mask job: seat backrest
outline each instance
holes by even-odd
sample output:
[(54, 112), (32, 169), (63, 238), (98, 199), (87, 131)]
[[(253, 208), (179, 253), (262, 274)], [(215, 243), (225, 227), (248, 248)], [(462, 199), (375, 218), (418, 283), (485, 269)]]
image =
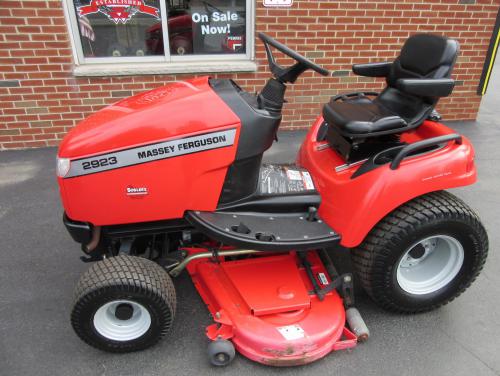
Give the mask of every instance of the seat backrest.
[(433, 34), (416, 34), (407, 39), (401, 50), (400, 54), (392, 64), (387, 80), (387, 88), (375, 99), (386, 107), (397, 113), (408, 121), (411, 126), (419, 125), (430, 114), (440, 98), (432, 97), (421, 97), (406, 93), (395, 85), (398, 79), (409, 78), (414, 79), (423, 78), (427, 79), (436, 78), (450, 78), (459, 50), (459, 45), (457, 41)]
[(459, 45), (457, 41), (433, 34), (416, 34), (407, 39), (401, 50), (400, 54), (393, 63), (387, 81), (388, 85), (394, 87), (398, 79), (405, 78), (449, 78), (455, 63), (459, 50)]

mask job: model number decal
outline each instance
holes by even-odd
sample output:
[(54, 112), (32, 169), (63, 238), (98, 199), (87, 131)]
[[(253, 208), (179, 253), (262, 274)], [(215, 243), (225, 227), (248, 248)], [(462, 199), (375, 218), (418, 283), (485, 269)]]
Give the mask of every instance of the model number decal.
[(423, 181), (427, 181), (430, 180), (447, 176), (452, 174), (453, 173), (449, 171), (438, 174), (420, 179)]
[(117, 158), (113, 156), (114, 157), (95, 159), (90, 161), (86, 161), (82, 162), (82, 166), (84, 170), (102, 167), (103, 166), (108, 166), (113, 165), (118, 163)]
[(121, 168), (189, 154), (231, 146), (234, 144), (236, 133), (236, 128), (214, 132), (193, 136), (168, 140), (105, 154), (86, 158), (71, 160), (70, 170), (65, 178), (69, 178)]

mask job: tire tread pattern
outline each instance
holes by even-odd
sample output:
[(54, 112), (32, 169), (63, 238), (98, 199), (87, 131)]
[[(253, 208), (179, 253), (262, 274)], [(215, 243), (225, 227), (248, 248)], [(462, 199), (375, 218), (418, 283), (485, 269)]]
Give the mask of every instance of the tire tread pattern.
[[(448, 303), (465, 291), (477, 277), (482, 269), (486, 260), (488, 251), (488, 238), (477, 214), (460, 199), (447, 191), (437, 191), (416, 198), (402, 205), (383, 218), (371, 231), (360, 246), (352, 250), (352, 258), (355, 271), (362, 286), (367, 293), (378, 305), (387, 310), (400, 313), (414, 313), (432, 310)], [(454, 219), (468, 224), (475, 229), (480, 236), (480, 240), (483, 250), (474, 266), (470, 277), (466, 283), (462, 284), (453, 296), (436, 304), (426, 306), (416, 309), (409, 309), (403, 308), (394, 303), (387, 292), (389, 282), (383, 274), (382, 265), (392, 249), (407, 236), (414, 232), (420, 224), (447, 219)]]
[[(133, 256), (120, 255), (94, 263), (81, 277), (75, 289), (71, 319), (72, 326), (81, 339), (90, 345), (110, 352), (125, 352), (139, 350), (153, 345), (166, 335), (173, 323), (176, 307), (176, 295), (174, 285), (170, 277), (161, 266), (147, 259)], [(160, 332), (155, 336), (153, 341), (138, 347), (131, 348), (125, 344), (114, 343), (104, 347), (98, 342), (92, 339), (82, 327), (81, 316), (81, 311), (83, 307), (98, 296), (113, 291), (120, 291), (124, 293), (139, 293), (163, 307), (162, 314), (166, 319), (161, 328)]]

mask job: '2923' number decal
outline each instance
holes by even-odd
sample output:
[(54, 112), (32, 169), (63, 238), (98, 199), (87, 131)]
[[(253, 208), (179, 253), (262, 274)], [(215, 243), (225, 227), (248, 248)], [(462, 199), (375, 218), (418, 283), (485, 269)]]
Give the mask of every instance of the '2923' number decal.
[(117, 158), (113, 156), (114, 157), (96, 159), (88, 161), (83, 162), (82, 165), (83, 169), (85, 170), (102, 167), (116, 164), (118, 163)]

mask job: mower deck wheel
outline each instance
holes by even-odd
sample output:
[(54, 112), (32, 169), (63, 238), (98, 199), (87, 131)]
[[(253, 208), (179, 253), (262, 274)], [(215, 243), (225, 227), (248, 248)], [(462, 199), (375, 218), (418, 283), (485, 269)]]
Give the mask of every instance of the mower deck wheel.
[(131, 256), (117, 256), (94, 263), (81, 277), (76, 287), (75, 292), (74, 304), (71, 316), (71, 322), (75, 331), (81, 339), (90, 345), (99, 349), (112, 352), (129, 352), (145, 349), (157, 343), (171, 328), (174, 317), (176, 305), (176, 296), (174, 286), (170, 277), (161, 266), (147, 259)]
[(225, 366), (232, 362), (235, 356), (235, 349), (233, 344), (229, 340), (221, 339), (217, 339), (209, 344), (207, 350), (209, 359), (212, 365), (217, 366)]
[(358, 342), (365, 342), (369, 338), (370, 334), (369, 330), (360, 313), (357, 308), (353, 307), (349, 307), (345, 312), (346, 316), (346, 320), (353, 333), (356, 335)]

